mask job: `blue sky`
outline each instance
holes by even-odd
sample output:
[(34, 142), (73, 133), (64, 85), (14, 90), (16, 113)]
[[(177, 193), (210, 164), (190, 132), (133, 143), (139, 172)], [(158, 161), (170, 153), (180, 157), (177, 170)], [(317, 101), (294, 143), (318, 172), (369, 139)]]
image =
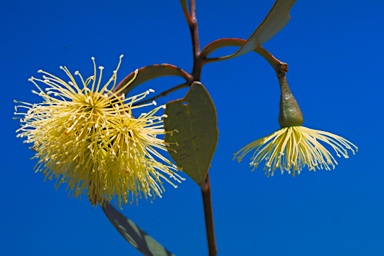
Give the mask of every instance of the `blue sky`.
[[(260, 56), (251, 53), (232, 60), (206, 65), (203, 70), (202, 80), (216, 105), (219, 130), (219, 142), (211, 166), (211, 181), (217, 243), (220, 255), (384, 255), (384, 201), (382, 161), (384, 79), (382, 73), (384, 23), (382, 17), (384, 2), (380, 1), (297, 1), (291, 10), (291, 21), (281, 32), (264, 45), (272, 54), (289, 65), (288, 79), (290, 86), (304, 113), (304, 126), (339, 134), (359, 146), (357, 155), (338, 160), (339, 164), (334, 171), (310, 172), (306, 170), (294, 178), (286, 174), (267, 178), (261, 168), (251, 172), (247, 160), (239, 164), (232, 160), (233, 153), (253, 140), (269, 134), (279, 128), (277, 124), (279, 92), (274, 72)], [(172, 63), (190, 72), (192, 65), (191, 46), (189, 32), (178, 1), (33, 1), (2, 1), (0, 11), (0, 58), (3, 83), (0, 104), (2, 112), (2, 145), (0, 183), (0, 192), (3, 196), (0, 224), (0, 250), (5, 255), (139, 255), (114, 229), (99, 207), (94, 209), (84, 196), (81, 200), (68, 197), (64, 187), (55, 190), (53, 181), (43, 182), (43, 174), (33, 172), (34, 161), (28, 159), (34, 154), (16, 135), (15, 131), (19, 126), (18, 121), (12, 120), (15, 99), (33, 102), (39, 100), (30, 93), (34, 85), (26, 80), (31, 76), (38, 76), (37, 70), (42, 69), (57, 75), (63, 74), (59, 66), (64, 65), (87, 76), (92, 74), (91, 56), (110, 73), (116, 66), (120, 53), (125, 55), (119, 74), (121, 78), (136, 68), (157, 63)], [(199, 187), (188, 178), (177, 190), (167, 185), (163, 198), (152, 202), (141, 200), (138, 205), (125, 206), (123, 212), (176, 255), (206, 255), (205, 227)], [(247, 38), (265, 16), (274, 1), (201, 1), (197, 1), (201, 46), (222, 37)], [(176, 78), (161, 78), (144, 85), (141, 89), (154, 88), (158, 93), (181, 81)], [(161, 103), (183, 96), (186, 91), (181, 91), (159, 101)], [(233, 49), (217, 53), (228, 53)]]

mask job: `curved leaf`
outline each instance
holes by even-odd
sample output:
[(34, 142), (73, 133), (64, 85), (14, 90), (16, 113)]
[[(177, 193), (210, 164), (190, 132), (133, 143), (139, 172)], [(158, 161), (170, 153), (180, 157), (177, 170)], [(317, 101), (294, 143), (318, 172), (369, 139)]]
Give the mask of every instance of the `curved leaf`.
[(208, 171), (213, 154), (215, 150), (218, 138), (217, 120), (215, 107), (210, 96), (204, 87), (200, 82), (194, 82), (191, 87), (186, 96), (182, 99), (170, 102), (166, 106), (165, 113), (168, 117), (164, 121), (164, 126), (166, 131), (165, 140), (170, 154), (180, 168), (198, 184), (202, 186)]
[[(296, 0), (276, 0), (276, 1), (266, 17), (253, 33), (241, 47), (241, 48), (234, 53), (233, 54), (217, 58), (217, 60), (224, 60), (232, 58), (237, 57), (255, 49), (270, 39), (275, 35), (289, 22), (290, 18), (289, 12)], [(218, 40), (204, 48), (202, 52), (206, 56), (215, 50), (219, 48), (224, 46), (225, 42), (221, 42)], [(229, 39), (223, 39), (228, 42)]]
[(289, 21), (290, 17), (289, 13), (291, 8), (295, 2), (295, 0), (277, 0), (266, 17), (243, 46), (235, 53), (233, 57), (235, 56), (239, 56), (253, 50), (270, 39), (275, 35), (283, 28), (284, 28)]
[(191, 16), (190, 16), (187, 4), (187, 0), (180, 0), (181, 5), (185, 16), (188, 24), (191, 24), (192, 23)]
[(175, 256), (154, 239), (136, 225), (134, 222), (127, 218), (114, 208), (113, 206), (106, 202), (102, 209), (110, 221), (113, 225), (118, 231), (128, 242), (142, 253), (147, 256)]
[(179, 76), (185, 78), (187, 82), (191, 79), (189, 74), (180, 68), (170, 64), (157, 64), (149, 66), (143, 67), (139, 69), (136, 78), (132, 81), (130, 80), (135, 76), (135, 72), (131, 73), (122, 80), (115, 89), (116, 92), (122, 87), (126, 86), (127, 83), (132, 82), (121, 92), (126, 95), (134, 88), (139, 85), (147, 81), (158, 77), (165, 76)]

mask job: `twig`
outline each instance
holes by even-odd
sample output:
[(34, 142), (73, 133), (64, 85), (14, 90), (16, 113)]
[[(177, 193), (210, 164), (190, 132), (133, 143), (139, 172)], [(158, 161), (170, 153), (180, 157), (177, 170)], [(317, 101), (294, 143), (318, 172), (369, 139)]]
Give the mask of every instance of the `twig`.
[(146, 103), (151, 102), (161, 97), (163, 97), (171, 93), (172, 92), (182, 88), (190, 86), (189, 85), (189, 83), (185, 83), (178, 85), (160, 93), (157, 95), (152, 97), (139, 102), (133, 105), (140, 105)]
[(213, 217), (211, 194), (210, 187), (209, 172), (204, 182), (205, 183), (202, 189), (202, 195), (204, 208), (204, 212), (206, 228), (207, 237), (208, 245), (209, 256), (213, 256), (217, 255), (217, 248), (215, 240)]

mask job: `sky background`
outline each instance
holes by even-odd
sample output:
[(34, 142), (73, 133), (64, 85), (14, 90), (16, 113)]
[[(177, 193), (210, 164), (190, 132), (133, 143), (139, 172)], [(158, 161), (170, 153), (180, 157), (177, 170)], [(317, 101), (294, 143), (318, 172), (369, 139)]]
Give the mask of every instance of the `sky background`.
[[(382, 169), (384, 112), (383, 113), (384, 78), (383, 73), (384, 1), (297, 1), (291, 11), (291, 21), (282, 31), (263, 46), (279, 59), (289, 64), (288, 82), (303, 111), (305, 126), (338, 134), (359, 146), (359, 152), (348, 159), (338, 159), (339, 164), (334, 171), (310, 172), (306, 169), (296, 178), (278, 173), (268, 179), (261, 168), (252, 172), (248, 165), (249, 154), (241, 164), (232, 160), (233, 153), (250, 142), (273, 132), (279, 128), (277, 120), (279, 96), (278, 84), (273, 69), (258, 55), (251, 53), (232, 60), (206, 65), (203, 70), (202, 82), (209, 91), (217, 109), (219, 140), (210, 171), (216, 236), (219, 255), (384, 255), (384, 173)], [(34, 87), (27, 79), (32, 76), (39, 76), (37, 70), (41, 69), (62, 77), (66, 77), (58, 67), (63, 64), (73, 71), (78, 70), (86, 77), (94, 72), (90, 57), (95, 56), (98, 65), (103, 65), (108, 76), (115, 69), (120, 55), (125, 54), (119, 73), (120, 79), (137, 68), (156, 63), (171, 63), (191, 72), (192, 61), (189, 31), (178, 1), (22, 1), (0, 0), (0, 74), (3, 90), (0, 96), (1, 124), (0, 191), (2, 197), (0, 225), (0, 250), (2, 255), (141, 255), (123, 239), (106, 218), (100, 207), (93, 208), (86, 197), (79, 199), (69, 198), (64, 186), (55, 191), (53, 181), (43, 182), (43, 174), (33, 172), (35, 161), (29, 160), (33, 153), (15, 134), (20, 122), (12, 120), (14, 109), (13, 99), (35, 102), (39, 99), (30, 92)], [(176, 189), (166, 183), (164, 197), (153, 202), (141, 200), (138, 205), (125, 206), (122, 212), (176, 255), (206, 255), (207, 251), (201, 194), (198, 186), (189, 177)], [(247, 38), (264, 18), (274, 1), (241, 1), (197, 0), (201, 47), (221, 37)], [(180, 82), (179, 78), (161, 78), (145, 84), (134, 93), (150, 88), (160, 92)], [(185, 89), (157, 102), (162, 103), (184, 96)], [(234, 48), (216, 54), (230, 53)]]

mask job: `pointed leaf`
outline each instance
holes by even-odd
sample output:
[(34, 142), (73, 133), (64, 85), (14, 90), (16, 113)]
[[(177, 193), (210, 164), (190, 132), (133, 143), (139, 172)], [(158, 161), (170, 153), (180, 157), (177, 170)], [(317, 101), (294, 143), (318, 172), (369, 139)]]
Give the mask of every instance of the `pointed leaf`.
[(284, 28), (289, 21), (290, 17), (289, 13), (291, 8), (295, 2), (295, 0), (277, 0), (266, 17), (243, 46), (233, 55), (239, 56), (253, 50), (270, 39), (275, 35), (283, 28)]
[(181, 5), (185, 16), (188, 24), (190, 24), (188, 25), (192, 24), (192, 20), (189, 12), (187, 4), (187, 0), (180, 0)]
[(147, 256), (170, 256), (175, 255), (170, 252), (154, 239), (141, 229), (132, 221), (124, 216), (111, 205), (107, 202), (103, 208), (104, 212), (110, 221), (118, 231), (128, 242), (142, 253)]
[[(217, 60), (224, 60), (232, 58), (237, 57), (244, 54), (254, 50), (261, 45), (270, 39), (280, 31), (289, 22), (290, 18), (289, 12), (296, 0), (277, 0), (273, 6), (266, 17), (244, 44), (233, 54), (217, 58)], [(220, 40), (218, 40), (211, 44), (207, 45), (207, 47), (203, 49), (202, 54), (207, 57), (211, 52), (226, 45), (224, 42), (229, 40), (225, 38), (222, 43)]]
[(170, 102), (166, 106), (165, 113), (168, 117), (164, 121), (164, 127), (167, 132), (165, 136), (165, 141), (168, 147), (168, 151), (179, 167), (198, 184), (202, 185), (207, 174), (213, 154), (215, 150), (218, 138), (217, 120), (215, 107), (210, 96), (204, 87), (200, 82), (194, 82), (191, 87), (186, 96), (182, 99)]

